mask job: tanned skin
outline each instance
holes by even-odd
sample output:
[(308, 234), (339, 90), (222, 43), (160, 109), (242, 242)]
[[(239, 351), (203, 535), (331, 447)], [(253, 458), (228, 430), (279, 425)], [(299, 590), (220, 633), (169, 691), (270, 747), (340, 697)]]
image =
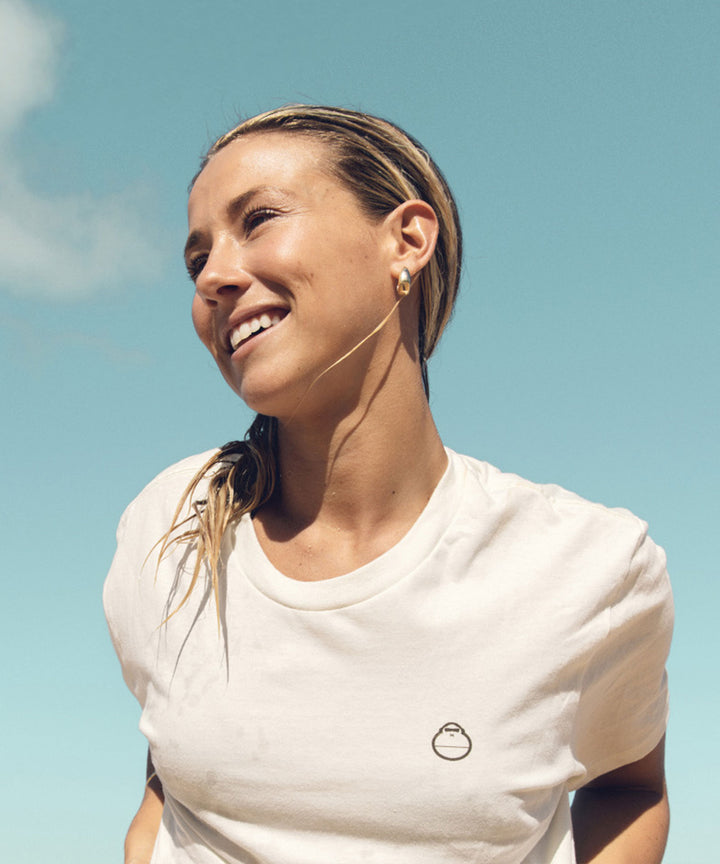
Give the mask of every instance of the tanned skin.
[(128, 830), (125, 842), (124, 859), (125, 864), (149, 864), (152, 854), (163, 811), (164, 797), (162, 786), (157, 776), (148, 749), (146, 775), (146, 782), (142, 802)]

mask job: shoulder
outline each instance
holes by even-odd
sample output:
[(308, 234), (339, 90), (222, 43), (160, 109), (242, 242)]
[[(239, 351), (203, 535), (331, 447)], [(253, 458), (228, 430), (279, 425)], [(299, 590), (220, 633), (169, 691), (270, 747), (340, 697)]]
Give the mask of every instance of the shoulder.
[(469, 495), (474, 495), (505, 506), (508, 510), (521, 517), (534, 515), (539, 518), (554, 516), (582, 522), (590, 522), (612, 526), (617, 530), (638, 536), (645, 535), (648, 525), (629, 510), (619, 507), (610, 507), (587, 499), (556, 484), (534, 482), (516, 474), (503, 471), (486, 462), (450, 451), (451, 456), (464, 471), (466, 488)]
[(156, 514), (165, 518), (173, 514), (183, 494), (190, 484), (218, 451), (214, 448), (185, 458), (167, 467), (152, 479), (128, 505), (120, 521), (120, 530), (124, 529), (129, 523), (138, 518), (144, 520)]
[(155, 496), (161, 496), (176, 489), (183, 490), (198, 473), (217, 453), (219, 449), (215, 448), (189, 456), (167, 467), (146, 484), (135, 500), (136, 501)]
[(536, 483), (473, 458), (451, 453), (451, 457), (463, 473), (464, 527), (470, 522), (499, 554), (532, 563), (533, 570), (545, 566), (549, 579), (560, 580), (565, 573), (570, 582), (586, 591), (596, 588), (599, 597), (610, 603), (640, 581), (649, 580), (659, 587), (667, 581), (665, 553), (648, 535), (648, 523), (625, 508), (609, 507), (586, 499), (558, 485)]
[[(104, 586), (104, 599), (107, 617), (112, 626), (114, 622), (149, 614), (153, 628), (162, 617), (156, 609), (159, 593), (153, 590), (157, 577), (157, 552), (161, 541), (173, 524), (189, 515), (192, 502), (179, 506), (187, 489), (217, 451), (211, 450), (184, 459), (168, 467), (150, 481), (124, 511), (117, 529), (117, 548)], [(204, 495), (204, 480), (191, 497), (196, 500)], [(132, 615), (127, 614), (127, 609), (132, 609)]]
[(179, 503), (190, 484), (217, 451), (208, 451), (182, 460), (168, 467), (149, 482), (125, 510), (117, 530), (117, 548), (103, 588), (103, 603), (112, 641), (121, 663), (126, 682), (141, 704), (145, 705), (148, 683), (152, 678), (151, 660), (155, 655), (151, 645), (158, 626), (169, 615), (167, 606), (175, 572), (170, 570), (169, 581), (160, 583), (157, 558), (158, 544), (176, 519)]

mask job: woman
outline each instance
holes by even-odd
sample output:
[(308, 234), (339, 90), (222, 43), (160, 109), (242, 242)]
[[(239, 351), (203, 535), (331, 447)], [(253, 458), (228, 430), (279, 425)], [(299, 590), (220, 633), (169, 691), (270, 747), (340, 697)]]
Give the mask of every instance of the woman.
[(668, 829), (662, 742), (667, 714), (664, 669), (672, 614), (663, 553), (647, 538), (644, 524), (626, 511), (604, 509), (556, 487), (538, 486), (443, 448), (428, 406), (426, 364), (450, 315), (458, 286), (461, 242), (455, 205), (442, 175), (418, 143), (384, 120), (340, 109), (293, 105), (248, 120), (213, 145), (191, 189), (186, 264), (196, 287), (192, 321), (229, 385), (258, 415), (244, 441), (179, 463), (159, 475), (125, 511), (105, 595), (107, 617), (126, 681), (144, 709), (140, 727), (149, 740), (148, 785), (126, 842), (126, 862), (261, 862), (267, 864), (490, 862), (660, 862)]

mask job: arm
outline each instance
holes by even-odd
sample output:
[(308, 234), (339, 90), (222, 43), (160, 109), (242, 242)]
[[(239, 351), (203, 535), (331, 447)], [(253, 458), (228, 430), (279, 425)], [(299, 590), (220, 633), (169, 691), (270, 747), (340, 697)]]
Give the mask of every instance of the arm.
[(601, 776), (576, 792), (572, 808), (572, 818), (578, 864), (660, 864), (666, 844), (669, 822), (669, 811), (664, 769), (664, 737), (654, 750), (642, 759)]
[(148, 750), (146, 780), (144, 795), (138, 811), (132, 821), (127, 833), (125, 843), (125, 864), (149, 864), (151, 858), (158, 829), (161, 821), (164, 802), (164, 796), (162, 786), (157, 776)]

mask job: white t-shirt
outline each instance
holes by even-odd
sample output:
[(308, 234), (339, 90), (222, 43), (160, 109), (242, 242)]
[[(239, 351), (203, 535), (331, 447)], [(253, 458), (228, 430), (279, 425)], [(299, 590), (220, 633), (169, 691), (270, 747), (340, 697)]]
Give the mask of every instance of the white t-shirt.
[(181, 492), (209, 454), (186, 459), (159, 475), (128, 508), (119, 527), (117, 553), (104, 590), (106, 614), (126, 682), (142, 706), (141, 723), (167, 800), (152, 864), (360, 864), (459, 864), (570, 864), (574, 859), (567, 793), (596, 776), (645, 756), (663, 736), (667, 715), (665, 664), (672, 623), (672, 605), (663, 552), (646, 536), (646, 525), (626, 510), (603, 508), (555, 486), (540, 486), (448, 450), (449, 466), (423, 513), (404, 538), (379, 558), (347, 575), (307, 584), (277, 572), (263, 553), (247, 516), (226, 537), (219, 617), (210, 590), (201, 587), (166, 624), (160, 624), (185, 596), (193, 555), (180, 545), (158, 567), (149, 551), (167, 529)]

